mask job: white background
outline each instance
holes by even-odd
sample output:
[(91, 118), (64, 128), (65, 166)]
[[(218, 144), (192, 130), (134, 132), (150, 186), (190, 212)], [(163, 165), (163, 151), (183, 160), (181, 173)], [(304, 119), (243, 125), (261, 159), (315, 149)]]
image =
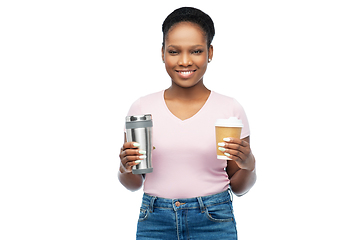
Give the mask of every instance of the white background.
[(142, 192), (129, 192), (117, 181), (118, 156), (123, 137), (124, 118), (132, 102), (139, 97), (168, 87), (170, 82), (160, 57), (162, 37), (161, 23), (170, 12), (181, 6), (195, 6), (209, 14), (215, 22), (214, 57), (204, 78), (206, 86), (214, 91), (234, 97), (244, 106), (250, 122), (252, 148), (257, 160), (258, 182), (245, 197), (233, 199), (240, 239), (360, 239), (358, 228), (360, 219), (359, 199), (359, 96), (360, 64), (359, 7), (355, 1), (307, 1), (180, 1), (83, 1), (79, 0), (47, 1), (4, 1), (0, 2), (0, 102), (1, 106), (0, 143), (0, 213), (0, 239), (123, 239), (134, 239)]

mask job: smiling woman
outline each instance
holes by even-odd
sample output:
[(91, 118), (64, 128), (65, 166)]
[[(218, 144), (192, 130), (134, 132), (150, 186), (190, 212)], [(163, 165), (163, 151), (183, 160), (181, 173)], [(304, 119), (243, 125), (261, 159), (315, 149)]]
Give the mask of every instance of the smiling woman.
[[(168, 89), (139, 98), (130, 108), (128, 115), (152, 114), (153, 120), (153, 145), (157, 147), (152, 153), (152, 160), (153, 172), (144, 176), (132, 174), (132, 167), (140, 163), (143, 158), (141, 146), (134, 142), (126, 142), (126, 136), (120, 155), (119, 181), (129, 190), (136, 190), (144, 186), (144, 194), (137, 229), (137, 239), (237, 239), (237, 233), (231, 198), (232, 192), (240, 196), (249, 191), (256, 181), (255, 160), (251, 152), (249, 140), (249, 126), (246, 115), (242, 107), (235, 99), (217, 93), (206, 88), (204, 84), (204, 75), (213, 56), (213, 47), (211, 43), (215, 33), (213, 22), (207, 14), (195, 8), (185, 7), (176, 10), (167, 17), (163, 24), (163, 31), (162, 58), (167, 72), (171, 80), (171, 85)], [(218, 160), (216, 152), (215, 125), (216, 120), (231, 117), (241, 119), (244, 125), (242, 129), (240, 138), (225, 138), (220, 150), (232, 160)]]
[(213, 55), (213, 46), (207, 47), (207, 40), (203, 31), (199, 26), (193, 23), (185, 22), (181, 22), (172, 27), (169, 31), (165, 40), (165, 43), (162, 49), (162, 57), (166, 67), (167, 72), (176, 86), (188, 88), (202, 83), (204, 74), (205, 74), (207, 68), (207, 64)]

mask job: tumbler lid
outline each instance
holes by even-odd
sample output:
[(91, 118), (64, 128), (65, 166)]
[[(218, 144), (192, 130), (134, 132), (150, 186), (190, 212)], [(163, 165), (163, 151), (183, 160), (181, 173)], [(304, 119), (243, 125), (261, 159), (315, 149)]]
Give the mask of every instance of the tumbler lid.
[(143, 115), (138, 115), (130, 116), (126, 116), (126, 122), (144, 121), (152, 120), (152, 115), (150, 114), (145, 114)]

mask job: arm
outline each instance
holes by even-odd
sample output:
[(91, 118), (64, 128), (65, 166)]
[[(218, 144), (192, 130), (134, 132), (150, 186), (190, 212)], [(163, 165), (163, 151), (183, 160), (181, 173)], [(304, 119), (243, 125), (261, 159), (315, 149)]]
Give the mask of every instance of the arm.
[(118, 174), (118, 178), (120, 182), (123, 186), (129, 190), (134, 191), (135, 191), (141, 188), (143, 183), (143, 177), (142, 175), (132, 174), (132, 167), (140, 163), (136, 161), (141, 161), (141, 155), (138, 148), (134, 142), (126, 142), (126, 135), (125, 135), (123, 147), (122, 146), (120, 154), (119, 156), (121, 161), (120, 162), (120, 166)]
[(250, 148), (250, 137), (247, 137), (243, 139), (230, 139), (225, 145), (225, 152), (231, 155), (229, 157), (233, 160), (228, 160), (228, 162), (226, 170), (230, 180), (230, 184), (231, 188), (235, 195), (240, 196), (246, 193), (252, 188), (256, 181), (255, 160)]
[(138, 174), (132, 174), (131, 172), (127, 172), (121, 167), (120, 166), (120, 170), (118, 173), (118, 178), (121, 184), (126, 188), (131, 191), (136, 191), (142, 187), (143, 181), (143, 176)]

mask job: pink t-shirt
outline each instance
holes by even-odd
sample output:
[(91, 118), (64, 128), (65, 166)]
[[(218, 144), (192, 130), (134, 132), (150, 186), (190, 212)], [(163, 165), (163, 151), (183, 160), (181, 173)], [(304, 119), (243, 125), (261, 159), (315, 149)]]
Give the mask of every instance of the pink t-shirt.
[(215, 133), (215, 123), (217, 119), (226, 119), (230, 117), (236, 117), (242, 120), (244, 125), (241, 135), (241, 139), (250, 135), (248, 120), (242, 107), (235, 99), (213, 92), (212, 92), (204, 105), (195, 115), (188, 119), (182, 120), (173, 115), (167, 107), (164, 98), (164, 91), (160, 91), (140, 98), (134, 102), (127, 115), (152, 114), (153, 120), (153, 145), (155, 148), (152, 153), (152, 158), (153, 172), (146, 174), (144, 185), (144, 192), (154, 196), (173, 199), (178, 198), (190, 198), (215, 194), (224, 191), (228, 188), (230, 182), (225, 169), (227, 165), (227, 160), (217, 160)]

